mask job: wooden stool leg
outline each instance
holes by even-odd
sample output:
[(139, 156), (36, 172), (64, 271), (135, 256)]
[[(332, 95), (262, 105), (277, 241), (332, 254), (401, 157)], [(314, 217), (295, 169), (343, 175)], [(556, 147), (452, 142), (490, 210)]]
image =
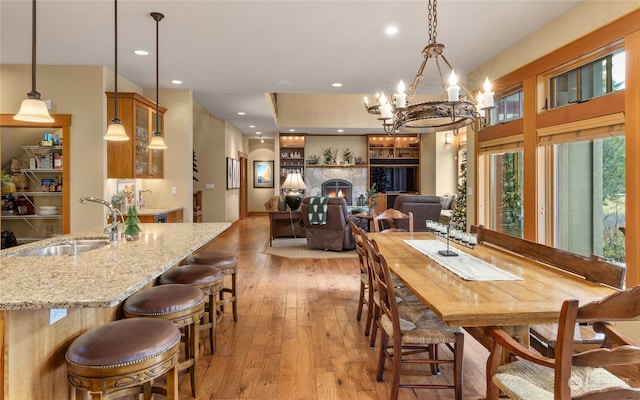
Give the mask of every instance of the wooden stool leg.
[(215, 334), (217, 322), (216, 314), (217, 306), (216, 297), (216, 293), (211, 293), (209, 297), (209, 307), (208, 312), (209, 324), (211, 324), (209, 334), (211, 354), (213, 355), (215, 352)]
[(166, 400), (179, 400), (178, 381), (178, 372), (177, 365), (174, 365), (174, 367), (166, 373)]
[(236, 273), (232, 273), (232, 298), (233, 296), (232, 305), (233, 317), (235, 322), (237, 322), (238, 318), (237, 311), (237, 303), (236, 282)]

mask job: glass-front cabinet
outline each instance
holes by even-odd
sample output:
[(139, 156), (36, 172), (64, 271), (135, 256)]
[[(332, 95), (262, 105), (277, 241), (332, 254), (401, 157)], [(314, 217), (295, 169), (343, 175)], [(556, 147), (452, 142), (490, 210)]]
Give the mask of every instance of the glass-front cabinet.
[[(153, 133), (156, 129), (156, 106), (154, 102), (136, 93), (118, 93), (118, 101), (119, 117), (127, 134), (132, 140), (119, 142), (109, 141), (107, 145), (108, 156), (107, 161), (108, 167), (107, 178), (164, 178), (164, 150), (154, 150), (147, 148)], [(107, 115), (110, 120), (114, 113), (114, 93), (107, 93), (108, 102)], [(163, 118), (166, 108), (159, 105), (160, 116), (159, 120), (161, 133), (163, 129)]]

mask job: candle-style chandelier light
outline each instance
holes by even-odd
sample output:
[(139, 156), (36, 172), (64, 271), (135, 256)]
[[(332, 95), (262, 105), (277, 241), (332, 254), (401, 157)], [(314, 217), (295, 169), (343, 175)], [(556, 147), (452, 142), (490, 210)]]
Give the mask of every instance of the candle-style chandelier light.
[[(409, 94), (405, 93), (405, 85), (401, 80), (398, 86), (398, 93), (390, 94), (378, 93), (375, 105), (370, 105), (366, 96), (364, 101), (365, 107), (369, 113), (379, 115), (378, 119), (382, 121), (384, 131), (390, 134), (398, 131), (402, 128), (407, 128), (424, 133), (455, 130), (470, 125), (476, 131), (491, 124), (491, 110), (495, 106), (490, 81), (486, 79), (483, 92), (479, 92), (476, 99), (463, 83), (458, 83), (452, 66), (443, 54), (445, 45), (437, 42), (437, 0), (428, 0), (428, 29), (429, 41), (422, 53), (424, 58), (412, 83), (409, 87)], [(412, 104), (418, 85), (422, 79), (426, 64), (431, 58), (434, 62), (438, 72), (445, 99)], [(445, 85), (440, 58), (449, 69), (449, 87)], [(465, 96), (460, 96), (460, 87), (465, 91)]]

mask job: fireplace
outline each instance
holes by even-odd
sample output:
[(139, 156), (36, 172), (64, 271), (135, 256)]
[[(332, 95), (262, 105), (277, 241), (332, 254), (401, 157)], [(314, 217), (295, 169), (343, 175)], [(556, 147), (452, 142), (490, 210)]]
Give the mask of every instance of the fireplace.
[(346, 201), (347, 205), (352, 205), (352, 184), (348, 181), (341, 179), (331, 179), (323, 182), (321, 186), (321, 190), (322, 196), (335, 197), (344, 197)]

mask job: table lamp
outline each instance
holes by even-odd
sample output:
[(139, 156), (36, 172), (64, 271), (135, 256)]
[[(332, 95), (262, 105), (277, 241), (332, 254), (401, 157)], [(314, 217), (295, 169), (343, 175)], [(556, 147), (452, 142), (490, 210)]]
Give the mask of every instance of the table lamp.
[(283, 189), (288, 189), (289, 191), (284, 198), (286, 203), (292, 211), (297, 211), (304, 197), (300, 190), (306, 190), (307, 188), (302, 177), (300, 173), (289, 173), (281, 187)]

